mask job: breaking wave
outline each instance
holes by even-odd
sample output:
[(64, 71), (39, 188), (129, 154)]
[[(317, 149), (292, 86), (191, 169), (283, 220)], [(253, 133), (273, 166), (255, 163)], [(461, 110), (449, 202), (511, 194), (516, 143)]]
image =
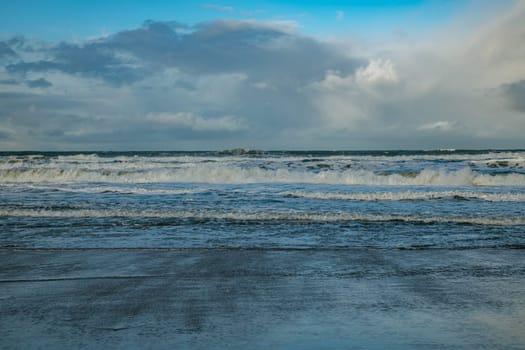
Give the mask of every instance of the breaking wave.
[(338, 200), (361, 201), (387, 201), (420, 200), (436, 200), (445, 199), (468, 200), (477, 200), (493, 202), (525, 202), (525, 193), (496, 193), (484, 192), (462, 191), (413, 191), (391, 192), (318, 192), (292, 191), (280, 193), (283, 195), (289, 197), (303, 198), (325, 200)]
[(525, 225), (525, 217), (481, 217), (431, 216), (376, 214), (368, 214), (347, 212), (323, 213), (293, 212), (248, 212), (242, 211), (228, 212), (208, 210), (202, 211), (141, 211), (121, 209), (63, 209), (59, 210), (45, 209), (0, 208), (0, 217), (53, 218), (117, 218), (140, 219), (144, 218), (157, 219), (164, 219), (210, 221), (216, 220), (261, 222), (274, 221), (302, 222), (306, 223), (351, 222), (399, 222), (421, 224), (446, 223), (469, 225), (506, 226)]
[(331, 170), (316, 172), (283, 168), (277, 169), (267, 169), (257, 166), (242, 166), (224, 165), (209, 163), (193, 163), (178, 167), (167, 168), (161, 167), (150, 169), (135, 168), (127, 169), (81, 168), (75, 167), (67, 169), (47, 168), (24, 168), (4, 169), (0, 170), (0, 182), (5, 183), (78, 183), (85, 182), (132, 183), (196, 183), (229, 184), (270, 183), (301, 183), (351, 185), (408, 186), (525, 186), (525, 173), (488, 174), (476, 172), (467, 167), (454, 171), (427, 169), (417, 172), (380, 173), (368, 170), (349, 170), (339, 171)]
[(29, 185), (24, 188), (35, 190), (55, 191), (77, 193), (85, 193), (90, 194), (107, 193), (139, 195), (182, 195), (204, 193), (210, 190), (206, 188), (192, 188), (170, 189), (162, 189), (139, 187), (120, 187), (98, 186), (83, 187), (79, 188), (71, 187), (63, 187), (39, 185)]

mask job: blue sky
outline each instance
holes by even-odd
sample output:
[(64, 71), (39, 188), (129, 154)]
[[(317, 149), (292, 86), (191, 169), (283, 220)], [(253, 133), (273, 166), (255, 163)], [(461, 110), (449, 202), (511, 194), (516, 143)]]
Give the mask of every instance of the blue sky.
[(20, 1), (3, 4), (0, 13), (0, 150), (26, 150), (221, 149), (239, 147), (269, 149), (501, 148), (523, 148), (525, 125), (525, 54), (522, 47), (525, 34), (525, 4), (521, 1), (422, 1), (218, 1), (200, 2), (178, 1)]
[(299, 22), (306, 33), (325, 35), (342, 33), (348, 31), (363, 35), (374, 33), (388, 33), (394, 29), (411, 30), (426, 30), (448, 19), (465, 5), (465, 1), (430, 1), (416, 0), (394, 1), (365, 0), (353, 1), (252, 1), (203, 2), (158, 0), (149, 2), (143, 1), (70, 1), (63, 0), (30, 1), (11, 1), (4, 6), (0, 15), (0, 30), (5, 34), (19, 34), (51, 40), (71, 40), (111, 33), (139, 26), (146, 19), (161, 21), (176, 20), (185, 23), (196, 23), (218, 19), (292, 20)]

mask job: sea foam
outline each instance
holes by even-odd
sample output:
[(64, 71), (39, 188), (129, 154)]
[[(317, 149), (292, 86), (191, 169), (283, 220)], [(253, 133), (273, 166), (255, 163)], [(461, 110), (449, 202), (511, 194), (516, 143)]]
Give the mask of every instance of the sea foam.
[(469, 200), (478, 200), (492, 202), (525, 202), (525, 193), (512, 193), (500, 192), (496, 193), (486, 192), (462, 191), (410, 191), (388, 192), (381, 191), (365, 192), (318, 192), (297, 191), (281, 192), (284, 196), (292, 197), (325, 200), (338, 200), (361, 201), (392, 201), (415, 200), (439, 200), (446, 199)]
[(124, 209), (56, 209), (46, 209), (0, 208), (0, 217), (65, 218), (114, 218), (137, 219), (143, 218), (154, 219), (163, 219), (186, 220), (197, 220), (201, 223), (206, 220), (213, 221), (219, 220), (249, 222), (283, 221), (303, 223), (346, 222), (397, 222), (430, 224), (441, 223), (448, 223), (470, 225), (506, 226), (525, 225), (525, 217), (480, 217), (458, 216), (433, 216), (413, 215), (369, 214), (353, 212), (335, 212), (313, 213), (292, 211), (288, 212), (248, 211), (230, 211), (226, 212), (213, 210), (183, 211), (179, 210), (175, 211), (140, 211)]
[(468, 168), (464, 168), (454, 171), (427, 169), (418, 172), (385, 174), (367, 170), (331, 170), (312, 172), (301, 169), (297, 170), (283, 169), (266, 169), (256, 166), (243, 167), (232, 165), (222, 165), (204, 163), (177, 168), (133, 169), (87, 169), (82, 167), (65, 169), (47, 168), (21, 168), (5, 170), (0, 170), (0, 183), (74, 183), (97, 182), (120, 183), (199, 183), (222, 184), (277, 183), (296, 183), (319, 184), (350, 185), (405, 186), (525, 186), (525, 174), (520, 173), (490, 174), (479, 173)]

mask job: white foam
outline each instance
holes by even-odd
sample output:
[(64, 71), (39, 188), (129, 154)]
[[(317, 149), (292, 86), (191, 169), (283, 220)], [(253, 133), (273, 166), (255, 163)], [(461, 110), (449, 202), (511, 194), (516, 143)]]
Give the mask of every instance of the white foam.
[(369, 201), (389, 201), (412, 200), (431, 200), (438, 199), (457, 198), (479, 200), (493, 202), (525, 202), (525, 193), (496, 193), (484, 192), (462, 191), (411, 191), (389, 192), (315, 192), (295, 191), (281, 192), (282, 195), (287, 196), (312, 199), (329, 200)]
[(102, 210), (88, 209), (67, 209), (61, 210), (39, 209), (20, 209), (0, 208), (0, 217), (71, 218), (129, 218), (136, 219), (140, 218), (214, 220), (257, 221), (281, 221), (314, 222), (387, 222), (394, 221), (410, 223), (450, 223), (476, 225), (503, 226), (525, 225), (525, 218), (521, 217), (458, 217), (454, 216), (444, 217), (439, 217), (408, 215), (410, 216), (382, 214), (367, 214), (346, 212), (324, 213), (284, 212), (249, 212), (245, 211), (231, 212), (225, 212), (209, 210), (203, 211), (138, 211), (122, 209), (106, 209)]
[(452, 171), (428, 169), (418, 173), (402, 174), (378, 174), (374, 172), (365, 170), (347, 170), (343, 171), (331, 170), (319, 172), (310, 172), (305, 170), (273, 169), (266, 169), (256, 166), (247, 166), (243, 167), (229, 164), (216, 164), (210, 163), (192, 164), (185, 167), (173, 168), (138, 169), (134, 170), (94, 169), (90, 170), (82, 168), (60, 169), (33, 168), (25, 169), (0, 170), (0, 183), (71, 183), (94, 182), (123, 183), (196, 183), (237, 184), (262, 183), (299, 183), (348, 185), (413, 186), (525, 186), (525, 174), (518, 173), (500, 174), (493, 175), (474, 172), (468, 168)]
[(515, 168), (520, 169), (525, 168), (525, 157), (518, 157), (506, 158), (502, 158), (498, 158), (492, 159), (492, 158), (480, 160), (476, 160), (470, 161), (470, 164), (478, 166), (493, 168), (511, 168), (511, 169)]
[(161, 164), (215, 162), (241, 162), (252, 160), (264, 162), (274, 161), (285, 162), (299, 162), (303, 160), (317, 159), (325, 161), (359, 162), (364, 161), (397, 162), (401, 161), (405, 162), (426, 160), (431, 161), (462, 161), (481, 164), (496, 161), (507, 161), (518, 164), (525, 164), (525, 151), (492, 152), (473, 154), (464, 153), (438, 154), (412, 154), (392, 155), (395, 151), (380, 154), (322, 155), (285, 155), (285, 154), (261, 156), (252, 158), (241, 155), (222, 155), (218, 156), (201, 154), (189, 155), (150, 156), (136, 155), (100, 156), (96, 154), (85, 154), (59, 155), (52, 157), (37, 154), (31, 155), (14, 155), (0, 156), (0, 167), (5, 163), (18, 164), (28, 163), (39, 161), (61, 163), (81, 163), (104, 164), (118, 163), (120, 167), (124, 164)]
[[(467, 154), (419, 154), (391, 156), (387, 155), (335, 155), (314, 157), (290, 155), (283, 156), (277, 155), (252, 158), (243, 156), (169, 155), (171, 156), (135, 156), (121, 155), (108, 157), (91, 154), (63, 155), (48, 157), (37, 155), (17, 156), (0, 156), (0, 183), (78, 183), (87, 182), (130, 183), (134, 184), (163, 182), (180, 183), (212, 183), (233, 184), (256, 183), (311, 183), (316, 184), (422, 186), (525, 186), (525, 175), (521, 170), (503, 174), (488, 168), (505, 167), (519, 170), (525, 163), (525, 152), (519, 152), (491, 152), (471, 155)], [(442, 164), (440, 160), (453, 160), (458, 162)], [(471, 166), (478, 170), (472, 172)]]
[[(154, 189), (139, 187), (131, 187), (121, 188), (117, 187), (97, 186), (92, 187), (76, 188), (67, 187), (69, 188), (62, 187), (54, 189), (63, 192), (86, 193), (110, 193), (125, 194), (148, 195), (178, 195), (193, 194), (207, 192), (209, 189), (201, 188), (175, 189)], [(40, 189), (48, 189), (48, 187), (40, 187)]]

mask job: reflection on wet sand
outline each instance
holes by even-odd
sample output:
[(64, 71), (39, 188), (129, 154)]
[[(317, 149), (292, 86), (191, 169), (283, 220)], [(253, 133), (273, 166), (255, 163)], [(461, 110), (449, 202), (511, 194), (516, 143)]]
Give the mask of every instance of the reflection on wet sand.
[(258, 348), (313, 349), (321, 348), (394, 349), (446, 348), (455, 349), (522, 349), (525, 345), (522, 334), (525, 311), (525, 265), (521, 250), (353, 250), (230, 250), (226, 249), (152, 250), (99, 249), (89, 250), (21, 250), (5, 249), (0, 251), (0, 287), (3, 293), (0, 298), (1, 344), (7, 348), (221, 348), (254, 349)]

